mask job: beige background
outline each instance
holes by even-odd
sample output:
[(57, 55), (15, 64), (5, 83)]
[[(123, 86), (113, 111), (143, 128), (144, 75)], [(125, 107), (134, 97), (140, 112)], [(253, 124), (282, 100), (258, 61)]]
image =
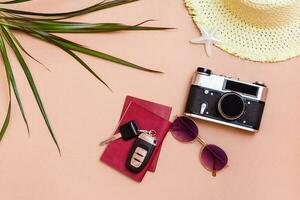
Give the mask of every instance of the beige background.
[[(246, 61), (231, 56), (216, 48), (212, 58), (207, 58), (202, 46), (189, 44), (189, 39), (197, 37), (199, 33), (188, 14), (182, 1), (166, 0), (144, 0), (138, 2), (76, 18), (77, 21), (102, 22), (121, 22), (133, 24), (149, 19), (159, 20), (148, 24), (176, 27), (176, 30), (149, 32), (127, 32), (107, 34), (64, 35), (68, 38), (98, 50), (102, 50), (152, 68), (164, 71), (163, 75), (152, 74), (133, 70), (88, 56), (80, 55), (113, 88), (113, 92), (109, 91), (86, 71), (75, 61), (59, 49), (21, 34), (16, 35), (28, 50), (52, 70), (47, 72), (43, 67), (31, 60), (27, 59), (39, 89), (57, 138), (62, 149), (62, 156), (60, 157), (52, 141), (17, 61), (13, 61), (15, 71), (31, 130), (31, 137), (27, 135), (25, 126), (14, 98), (11, 123), (0, 147), (0, 198), (4, 200), (33, 200), (130, 199), (171, 199), (248, 200), (296, 200), (300, 198), (300, 158), (299, 113), (300, 83), (299, 72), (300, 58), (277, 64), (263, 64)], [(208, 142), (217, 144), (225, 149), (229, 157), (229, 167), (213, 178), (201, 165), (198, 159), (200, 144), (182, 144), (174, 140), (171, 135), (167, 136), (161, 154), (156, 174), (148, 173), (142, 183), (138, 184), (98, 161), (102, 150), (97, 143), (111, 134), (118, 120), (125, 96), (131, 95), (173, 106), (172, 118), (183, 111), (191, 77), (197, 66), (207, 66), (217, 73), (230, 75), (249, 81), (260, 80), (266, 82), (270, 89), (261, 129), (258, 134), (252, 135), (230, 128), (200, 121), (198, 122), (202, 137)], [(37, 0), (11, 7), (29, 10), (49, 12), (79, 9), (97, 2), (97, 0)], [(0, 102), (1, 109), (0, 118), (4, 118), (7, 102), (7, 88), (3, 77), (0, 86), (1, 91)], [(1, 67), (1, 75), (5, 74)]]

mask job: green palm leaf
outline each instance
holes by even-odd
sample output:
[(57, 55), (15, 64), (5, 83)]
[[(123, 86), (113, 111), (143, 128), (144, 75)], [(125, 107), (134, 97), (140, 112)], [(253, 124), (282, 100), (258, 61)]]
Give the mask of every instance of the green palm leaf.
[(126, 31), (149, 30), (165, 30), (170, 28), (161, 27), (141, 26), (142, 22), (138, 25), (128, 25), (117, 23), (92, 23), (94, 24), (89, 23), (69, 22), (65, 22), (50, 20), (21, 19), (17, 18), (4, 18), (9, 23), (4, 24), (13, 28), (16, 27), (20, 27), (24, 28), (31, 29), (53, 33), (94, 33), (109, 32), (122, 31), (126, 30)]
[(36, 32), (37, 35), (43, 39), (49, 42), (54, 44), (59, 47), (71, 56), (81, 64), (86, 69), (101, 82), (110, 90), (112, 89), (107, 85), (107, 83), (102, 80), (86, 63), (79, 57), (73, 52), (63, 46), (54, 40), (50, 37), (46, 37), (42, 34), (41, 34), (38, 32)]
[(124, 65), (128, 67), (134, 68), (140, 70), (155, 73), (163, 73), (159, 71), (146, 68), (140, 66), (129, 62), (124, 60), (110, 55), (99, 51), (93, 50), (76, 43), (72, 42), (69, 41), (65, 39), (61, 40), (60, 37), (54, 35), (49, 33), (31, 30), (30, 33), (31, 35), (41, 39), (49, 38), (49, 40), (52, 40), (67, 49), (79, 52), (85, 54), (103, 59), (109, 61)]
[(9, 29), (8, 30), (14, 41), (26, 55), (27, 55), (32, 59), (43, 66), (44, 67), (49, 71), (50, 71), (45, 65), (35, 58), (30, 54), (28, 52), (21, 44), (17, 38), (11, 33)]
[[(7, 71), (6, 70), (7, 82), (8, 80), (9, 97), (9, 103), (6, 116), (0, 132), (0, 141), (1, 141), (6, 131), (10, 121), (11, 111), (11, 90), (10, 79)], [(4, 64), (5, 64), (5, 66), (9, 65), (10, 66), (8, 59), (8, 58), (4, 44), (1, 34), (0, 36), (0, 49)]]
[[(9, 104), (6, 116), (0, 132), (0, 141), (1, 141), (6, 131), (10, 121), (11, 111), (11, 93), (9, 96)], [(10, 90), (10, 85), (8, 86), (9, 88), (9, 93), (11, 89)]]
[(26, 125), (26, 127), (29, 134), (29, 127), (26, 116), (25, 117), (25, 112), (23, 108), (23, 107), (19, 94), (16, 82), (14, 76), (9, 60), (8, 55), (6, 51), (6, 49), (2, 36), (0, 38), (0, 46), (3, 60), (5, 67), (6, 72), (8, 81), (9, 81), (9, 85), (11, 84), (20, 110), (23, 118)]
[(41, 13), (25, 11), (15, 10), (14, 9), (0, 8), (0, 11), (3, 11), (7, 13), (11, 13), (25, 15), (34, 16), (53, 17), (60, 17), (60, 19), (64, 19), (73, 17), (86, 14), (100, 10), (101, 10), (117, 6), (133, 2), (137, 1), (139, 0), (114, 0), (112, 1), (103, 1), (101, 2), (86, 8), (74, 11), (61, 13)]
[[(5, 39), (13, 51), (20, 64), (30, 86), (33, 94), (49, 131), (52, 138), (60, 154), (60, 148), (54, 134), (41, 99), (37, 88), (31, 73), (20, 51), (26, 54), (31, 58), (40, 63), (37, 59), (30, 55), (15, 36), (13, 32), (19, 31), (47, 42), (58, 47), (68, 54), (78, 62), (89, 72), (103, 84), (110, 89), (108, 85), (90, 68), (88, 64), (76, 54), (81, 53), (92, 56), (112, 62), (120, 64), (127, 67), (149, 72), (160, 73), (162, 72), (144, 67), (103, 52), (94, 50), (52, 33), (96, 33), (122, 31), (157, 30), (164, 30), (170, 28), (146, 26), (143, 24), (147, 21), (134, 25), (129, 25), (118, 23), (95, 23), (73, 22), (60, 21), (63, 19), (69, 18), (90, 13), (95, 11), (109, 8), (137, 1), (139, 0), (111, 0), (109, 1), (103, 1), (86, 8), (74, 11), (59, 13), (43, 13), (24, 11), (5, 8), (0, 8), (0, 49), (3, 60), (9, 87), (9, 104), (5, 120), (0, 131), (0, 140), (1, 140), (9, 124), (11, 112), (11, 86), (13, 90), (20, 110), (29, 133), (29, 128), (13, 72), (12, 67), (10, 64), (4, 40)], [(8, 0), (0, 3), (1, 4), (9, 4), (25, 2), (31, 0)]]
[(59, 152), (60, 154), (60, 148), (57, 141), (55, 137), (51, 126), (49, 121), (45, 110), (41, 99), (39, 93), (37, 89), (31, 73), (26, 63), (19, 50), (12, 37), (7, 30), (9, 28), (2, 26), (2, 31), (9, 44), (13, 50), (22, 68), (25, 75), (30, 86), (37, 103), (41, 112), (48, 129), (55, 144), (56, 145)]
[(11, 4), (20, 3), (28, 1), (32, 1), (30, 0), (12, 0), (10, 1), (0, 2), (0, 4)]

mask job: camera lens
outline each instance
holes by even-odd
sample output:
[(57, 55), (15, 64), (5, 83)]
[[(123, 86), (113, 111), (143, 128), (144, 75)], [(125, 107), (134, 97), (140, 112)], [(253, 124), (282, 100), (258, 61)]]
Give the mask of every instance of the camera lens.
[(235, 120), (242, 116), (244, 112), (245, 108), (244, 102), (241, 96), (235, 93), (229, 92), (231, 93), (225, 93), (220, 99), (218, 103), (218, 110), (222, 117), (228, 120)]

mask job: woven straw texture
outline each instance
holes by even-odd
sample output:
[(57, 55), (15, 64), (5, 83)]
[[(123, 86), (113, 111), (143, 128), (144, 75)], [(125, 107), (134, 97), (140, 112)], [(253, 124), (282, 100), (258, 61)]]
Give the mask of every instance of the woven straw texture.
[(188, 8), (190, 14), (198, 27), (202, 27), (208, 30), (218, 25), (217, 38), (224, 42), (215, 45), (231, 54), (245, 59), (262, 62), (276, 62), (286, 60), (300, 55), (300, 0), (185, 0), (186, 7)]

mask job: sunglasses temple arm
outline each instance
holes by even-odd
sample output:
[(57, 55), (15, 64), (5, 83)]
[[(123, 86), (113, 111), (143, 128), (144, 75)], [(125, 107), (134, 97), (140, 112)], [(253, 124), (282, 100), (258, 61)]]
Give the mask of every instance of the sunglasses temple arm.
[(204, 140), (198, 135), (196, 139), (201, 145), (206, 146), (206, 144)]

